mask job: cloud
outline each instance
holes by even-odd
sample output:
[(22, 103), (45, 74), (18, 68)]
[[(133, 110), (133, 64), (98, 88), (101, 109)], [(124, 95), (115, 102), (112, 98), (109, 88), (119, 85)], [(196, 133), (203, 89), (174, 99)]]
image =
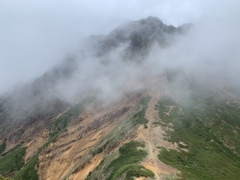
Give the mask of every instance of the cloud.
[[(136, 20), (150, 16), (156, 16), (163, 20), (164, 23), (171, 24), (177, 26), (187, 22), (199, 23), (199, 34), (201, 27), (204, 31), (205, 21), (209, 21), (208, 26), (213, 22), (215, 23), (224, 21), (228, 23), (230, 21), (234, 23), (238, 20), (239, 16), (238, 8), (240, 4), (237, 0), (226, 1), (212, 0), (181, 0), (183, 1), (175, 0), (109, 0), (99, 1), (95, 0), (91, 1), (65, 0), (32, 0), (24, 0), (20, 1), (16, 0), (2, 0), (0, 3), (0, 20), (1, 24), (0, 35), (0, 93), (7, 91), (10, 87), (19, 82), (26, 82), (44, 73), (45, 71), (59, 62), (67, 55), (78, 51), (81, 40), (90, 35), (95, 34), (106, 34), (119, 25), (127, 21)], [(209, 42), (203, 42), (199, 45), (207, 45), (211, 48)], [(182, 46), (178, 48), (184, 48), (183, 44)], [(218, 31), (219, 29), (211, 28)]]

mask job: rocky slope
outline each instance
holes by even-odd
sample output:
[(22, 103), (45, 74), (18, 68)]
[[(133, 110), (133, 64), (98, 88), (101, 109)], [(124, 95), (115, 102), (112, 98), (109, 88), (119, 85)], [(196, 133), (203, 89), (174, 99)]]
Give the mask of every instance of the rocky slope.
[[(146, 63), (152, 47), (156, 44), (162, 49), (167, 48), (174, 43), (174, 37), (183, 35), (189, 25), (178, 27), (168, 26), (157, 18), (151, 17), (137, 21), (128, 23), (117, 28), (106, 36), (96, 36), (89, 39), (85, 51), (80, 53), (80, 58), (70, 58), (32, 82), (16, 89), (1, 97), (0, 104), (1, 141), (0, 146), (0, 175), (16, 179), (62, 180), (67, 179), (86, 180), (145, 179), (222, 179), (237, 180), (240, 175), (240, 145), (238, 140), (240, 136), (240, 126), (239, 97), (223, 83), (197, 78), (186, 73), (180, 69), (164, 69), (156, 73), (155, 63)], [(87, 61), (98, 61), (99, 65), (92, 74), (85, 70), (85, 64), (95, 66)], [(107, 85), (106, 77), (110, 78), (111, 86), (110, 91)], [(96, 79), (100, 79), (101, 86), (91, 86), (91, 84), (100, 84)], [(73, 93), (67, 87), (75, 88)], [(141, 67), (137, 72), (133, 67)], [(87, 77), (80, 74), (89, 73)], [(86, 58), (90, 53), (92, 58)], [(115, 73), (111, 74), (114, 66)], [(110, 73), (110, 77), (105, 75)]]

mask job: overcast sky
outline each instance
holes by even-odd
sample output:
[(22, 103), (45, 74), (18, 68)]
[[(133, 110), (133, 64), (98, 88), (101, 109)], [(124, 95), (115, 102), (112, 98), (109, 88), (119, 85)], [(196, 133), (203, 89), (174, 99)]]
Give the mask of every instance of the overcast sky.
[(190, 22), (199, 22), (210, 19), (214, 20), (228, 18), (232, 19), (238, 17), (239, 4), (238, 0), (100, 0), (93, 0), (89, 1), (79, 0), (0, 0), (0, 93), (5, 91), (16, 83), (25, 82), (42, 74), (48, 69), (61, 60), (70, 53), (76, 51), (82, 39), (92, 34), (106, 34), (117, 26), (126, 21), (135, 20), (149, 16), (157, 16), (167, 24), (172, 24), (176, 26)]

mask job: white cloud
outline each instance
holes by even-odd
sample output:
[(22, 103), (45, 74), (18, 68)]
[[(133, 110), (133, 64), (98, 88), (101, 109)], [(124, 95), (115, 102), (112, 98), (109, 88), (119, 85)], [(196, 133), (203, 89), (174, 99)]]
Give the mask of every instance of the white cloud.
[(101, 1), (97, 0), (88, 1), (80, 0), (2, 0), (0, 3), (0, 86), (0, 92), (6, 91), (12, 85), (20, 81), (26, 81), (40, 75), (63, 58), (68, 53), (77, 49), (81, 39), (92, 34), (97, 34), (106, 33), (125, 21), (135, 20), (149, 16), (157, 16), (168, 24), (179, 25), (188, 22), (199, 22), (211, 19), (215, 22), (216, 19), (220, 20), (238, 19), (240, 3), (236, 0), (180, 0), (105, 0)]

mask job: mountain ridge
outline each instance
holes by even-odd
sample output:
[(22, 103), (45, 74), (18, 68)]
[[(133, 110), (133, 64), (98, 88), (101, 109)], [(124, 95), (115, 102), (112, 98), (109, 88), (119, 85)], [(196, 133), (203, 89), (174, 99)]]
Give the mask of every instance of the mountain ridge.
[[(72, 56), (34, 81), (1, 97), (0, 102), (0, 120), (1, 126), (0, 147), (1, 151), (0, 164), (0, 175), (17, 179), (36, 179), (49, 180), (56, 179), (61, 180), (85, 179), (89, 180), (102, 179), (114, 180), (119, 179), (136, 179), (140, 180), (159, 179), (167, 180), (172, 179), (225, 179), (234, 180), (239, 177), (240, 157), (240, 147), (238, 141), (240, 137), (240, 124), (239, 119), (240, 97), (221, 79), (199, 77), (184, 69), (176, 66), (162, 67), (163, 50), (170, 48), (175, 44), (175, 37), (184, 37), (191, 25), (185, 25), (178, 27), (165, 25), (159, 18), (153, 17), (128, 23), (115, 29), (106, 36), (90, 38), (78, 55)], [(153, 56), (152, 51), (159, 51), (159, 56)], [(225, 162), (229, 167), (222, 166)]]

